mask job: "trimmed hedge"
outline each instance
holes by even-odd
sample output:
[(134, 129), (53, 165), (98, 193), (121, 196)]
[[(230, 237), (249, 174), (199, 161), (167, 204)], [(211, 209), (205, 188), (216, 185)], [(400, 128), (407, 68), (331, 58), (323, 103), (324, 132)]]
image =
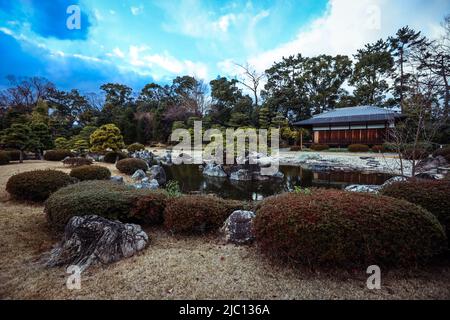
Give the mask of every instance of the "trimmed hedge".
[(329, 148), (329, 146), (325, 144), (312, 144), (310, 147), (311, 150), (317, 151), (321, 151), (328, 150)]
[(65, 150), (62, 149), (58, 150), (49, 150), (45, 152), (44, 156), (44, 160), (51, 161), (61, 161), (67, 157), (74, 157), (74, 154), (69, 150)]
[(143, 144), (139, 143), (134, 143), (130, 144), (127, 148), (128, 152), (132, 152), (131, 153), (138, 151), (145, 150), (145, 146)]
[(135, 158), (126, 158), (128, 159), (123, 159), (117, 162), (116, 164), (116, 168), (121, 172), (126, 174), (131, 175), (135, 173), (135, 171), (140, 169), (144, 171), (148, 171), (148, 166), (146, 162), (144, 160)]
[(450, 181), (417, 180), (415, 181), (411, 181), (394, 183), (385, 187), (380, 191), (384, 195), (405, 200), (420, 206), (432, 213), (440, 222), (446, 230), (448, 239), (450, 240)]
[(163, 223), (163, 217), (164, 211), (166, 207), (166, 203), (168, 199), (168, 195), (164, 192), (155, 191), (150, 194), (140, 198), (137, 201), (131, 209), (130, 213), (130, 217), (140, 223), (151, 225), (159, 225)]
[[(9, 151), (4, 151), (9, 155), (10, 161), (19, 161), (20, 159), (20, 150), (7, 150)], [(26, 160), (27, 158), (25, 152), (23, 154), (23, 160)]]
[(170, 231), (174, 233), (193, 234), (205, 233), (216, 230), (221, 227), (230, 214), (235, 210), (241, 209), (245, 206), (241, 201), (225, 200), (215, 196), (203, 195), (185, 195), (168, 200), (164, 213), (164, 226)]
[(109, 169), (105, 167), (96, 165), (87, 165), (83, 166), (77, 167), (71, 170), (70, 175), (71, 176), (81, 181), (90, 180), (106, 180), (110, 179), (111, 175), (111, 173)]
[(104, 160), (102, 161), (109, 163), (116, 163), (116, 160), (118, 156), (118, 160), (122, 160), (123, 159), (128, 158), (128, 156), (126, 153), (120, 152), (107, 152), (104, 157)]
[(371, 151), (377, 153), (382, 153), (386, 150), (385, 149), (383, 145), (374, 145), (373, 147), (372, 145)]
[(71, 217), (78, 215), (98, 215), (110, 219), (117, 219), (123, 221), (128, 221), (130, 209), (137, 200), (149, 194), (151, 190), (136, 190), (126, 186), (109, 181), (91, 180), (93, 181), (85, 181), (62, 188), (50, 196), (45, 203), (45, 207), (44, 211), (47, 217), (47, 220), (52, 228), (59, 230), (63, 230), (66, 224)]
[(62, 161), (64, 165), (67, 165), (71, 167), (75, 167), (82, 166), (90, 165), (94, 162), (92, 160), (82, 157), (71, 157)]
[(274, 257), (311, 265), (344, 266), (379, 264), (377, 265), (405, 265), (410, 263), (423, 262), (445, 249), (446, 239), (444, 230), (435, 217), (424, 209), (403, 200), (382, 196), (354, 193), (337, 190), (313, 189), (311, 193), (288, 193), (268, 198), (259, 206), (254, 223), (254, 229), (257, 242), (264, 252)]
[(59, 189), (77, 181), (65, 173), (57, 170), (36, 170), (34, 171), (30, 171), (17, 174), (9, 178), (6, 185), (6, 190), (17, 199), (36, 201), (42, 201), (48, 198), (51, 194)]
[(348, 148), (347, 148), (349, 152), (368, 152), (370, 149), (368, 145), (360, 144), (353, 144), (349, 145)]
[(6, 152), (2, 151), (1, 153), (0, 151), (0, 165), (4, 165), (9, 164), (10, 160), (9, 154)]

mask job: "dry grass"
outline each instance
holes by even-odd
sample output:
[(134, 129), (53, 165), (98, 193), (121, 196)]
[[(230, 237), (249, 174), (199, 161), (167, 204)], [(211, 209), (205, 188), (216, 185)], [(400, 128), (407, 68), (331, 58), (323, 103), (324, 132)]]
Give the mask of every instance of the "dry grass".
[[(64, 268), (45, 269), (39, 261), (42, 253), (48, 251), (58, 239), (48, 231), (42, 205), (20, 203), (10, 200), (4, 189), (7, 179), (14, 173), (36, 169), (53, 168), (68, 172), (60, 163), (40, 161), (28, 161), (23, 164), (13, 164), (0, 167), (0, 270), (0, 298), (7, 299), (354, 299), (450, 299), (450, 266), (436, 267), (408, 272), (394, 271), (382, 275), (382, 290), (367, 290), (365, 270), (355, 270), (351, 272), (314, 272), (269, 264), (254, 247), (240, 247), (222, 244), (218, 237), (199, 238), (173, 237), (158, 229), (147, 230), (152, 240), (150, 246), (139, 255), (111, 265), (94, 267), (82, 275), (82, 290), (69, 291), (65, 286), (66, 276)], [(119, 174), (113, 165), (101, 164), (110, 168), (114, 175)]]

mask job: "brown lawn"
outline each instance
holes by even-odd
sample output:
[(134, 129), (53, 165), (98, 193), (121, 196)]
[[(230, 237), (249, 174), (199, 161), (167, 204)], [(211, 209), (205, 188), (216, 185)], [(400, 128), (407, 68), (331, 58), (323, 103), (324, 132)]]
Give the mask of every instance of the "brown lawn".
[[(450, 299), (450, 266), (437, 266), (407, 272), (400, 270), (382, 272), (382, 290), (367, 290), (365, 270), (318, 272), (271, 264), (259, 254), (256, 246), (242, 247), (222, 244), (219, 236), (201, 237), (174, 237), (158, 229), (146, 229), (151, 238), (151, 245), (139, 255), (108, 266), (92, 267), (82, 274), (81, 290), (68, 290), (65, 285), (67, 275), (64, 268), (45, 268), (40, 261), (40, 256), (59, 240), (49, 232), (43, 212), (43, 205), (22, 203), (11, 200), (5, 190), (7, 179), (15, 173), (36, 169), (52, 168), (68, 172), (70, 169), (63, 167), (60, 162), (27, 161), (23, 164), (12, 164), (0, 167), (0, 298), (5, 299)], [(113, 165), (102, 164), (111, 169), (114, 174), (119, 174)]]

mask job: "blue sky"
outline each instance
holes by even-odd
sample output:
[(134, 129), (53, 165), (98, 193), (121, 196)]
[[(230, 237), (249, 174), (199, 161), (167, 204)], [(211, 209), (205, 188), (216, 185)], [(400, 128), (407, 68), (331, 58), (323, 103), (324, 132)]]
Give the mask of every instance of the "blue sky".
[[(5, 75), (29, 76), (36, 75), (46, 77), (63, 89), (79, 88), (83, 91), (97, 91), (101, 84), (107, 82), (118, 82), (127, 84), (138, 90), (145, 84), (152, 81), (164, 83), (179, 75), (189, 74), (208, 81), (220, 75), (234, 77), (240, 74), (234, 63), (249, 63), (256, 69), (262, 71), (284, 56), (299, 53), (310, 56), (322, 53), (333, 54), (352, 54), (366, 43), (393, 34), (400, 27), (407, 24), (431, 37), (438, 37), (440, 32), (439, 24), (446, 13), (450, 13), (450, 2), (445, 0), (349, 0), (205, 1), (167, 1), (45, 0), (0, 0), (0, 86), (6, 86)], [(66, 26), (67, 6), (77, 4), (81, 11), (81, 30), (69, 30)]]

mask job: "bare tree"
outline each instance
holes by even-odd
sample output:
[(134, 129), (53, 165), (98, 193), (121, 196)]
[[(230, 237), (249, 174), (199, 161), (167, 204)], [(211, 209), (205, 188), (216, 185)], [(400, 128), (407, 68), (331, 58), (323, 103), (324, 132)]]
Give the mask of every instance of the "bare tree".
[(233, 63), (237, 66), (242, 69), (243, 73), (242, 74), (242, 79), (238, 79), (236, 80), (250, 90), (253, 94), (254, 98), (255, 106), (259, 105), (258, 93), (259, 95), (258, 89), (261, 83), (261, 82), (265, 75), (265, 73), (260, 73), (258, 72), (252, 67), (247, 63), (243, 65), (237, 63)]

